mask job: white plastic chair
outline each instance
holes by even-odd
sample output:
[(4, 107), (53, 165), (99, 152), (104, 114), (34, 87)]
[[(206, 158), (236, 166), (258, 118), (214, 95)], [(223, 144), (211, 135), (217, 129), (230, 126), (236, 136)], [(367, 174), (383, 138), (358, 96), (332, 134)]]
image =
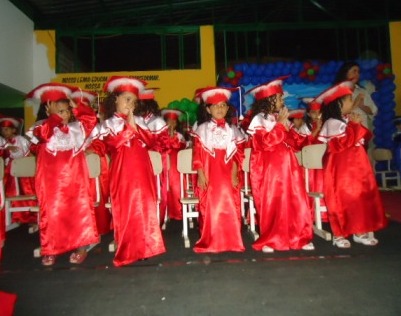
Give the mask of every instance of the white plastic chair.
[(380, 188), (384, 189), (388, 189), (388, 181), (396, 181), (396, 186), (391, 187), (394, 188), (401, 189), (400, 171), (396, 170), (391, 167), (391, 162), (393, 158), (392, 151), (388, 149), (382, 148), (375, 148), (372, 153), (373, 159), (377, 162), (386, 162), (386, 170), (377, 170), (375, 165), (375, 173), (380, 175)]
[[(150, 150), (151, 151), (148, 151), (151, 161), (153, 170), (153, 172), (156, 178), (157, 198), (157, 216), (160, 223), (160, 214), (161, 192), (161, 187), (160, 176), (163, 170), (162, 157), (160, 153), (159, 152)], [(166, 227), (166, 223), (168, 219), (168, 215), (166, 210), (165, 215), (164, 222), (162, 227), (163, 231)]]
[[(5, 202), (5, 218), (6, 232), (19, 226), (19, 223), (12, 223), (12, 213), (15, 212), (26, 212), (24, 211), (38, 212), (39, 208), (37, 205), (37, 199), (36, 195), (25, 195), (20, 193), (20, 190), (18, 178), (23, 177), (34, 177), (36, 172), (36, 158), (33, 156), (29, 156), (25, 157), (17, 158), (11, 161), (11, 165), (10, 176), (14, 177), (16, 189), (16, 196), (9, 196), (5, 195), (4, 204)], [(37, 206), (17, 206), (13, 207), (11, 202), (19, 202), (22, 201), (35, 201)]]
[(241, 212), (244, 219), (244, 223), (247, 224), (245, 208), (245, 203), (248, 202), (249, 216), (249, 224), (248, 228), (252, 235), (254, 240), (258, 239), (259, 235), (256, 229), (256, 210), (254, 204), (254, 199), (252, 195), (251, 190), (249, 183), (250, 162), (251, 148), (245, 148), (244, 152), (245, 156), (242, 164), (242, 168), (244, 172), (244, 186), (241, 190)]
[(86, 155), (86, 159), (88, 167), (89, 174), (89, 178), (91, 179), (95, 179), (96, 195), (96, 196), (94, 203), (95, 208), (99, 205), (101, 198), (100, 180), (101, 168), (101, 164), (99, 155), (94, 153), (93, 153)]
[(198, 218), (199, 214), (195, 209), (195, 205), (199, 204), (199, 199), (192, 195), (193, 191), (188, 191), (192, 188), (189, 184), (190, 179), (192, 174), (197, 174), (197, 172), (192, 169), (192, 149), (183, 149), (178, 152), (177, 161), (177, 168), (180, 174), (180, 201), (182, 205), (183, 215), (183, 226), (182, 235), (184, 242), (185, 248), (190, 248), (190, 242), (188, 234), (188, 222), (194, 218)]
[(314, 199), (314, 208), (315, 220), (313, 229), (315, 234), (324, 239), (328, 241), (331, 240), (331, 233), (327, 231), (322, 228), (321, 213), (323, 209), (321, 208), (320, 200), (324, 198), (324, 192), (316, 192), (310, 191), (309, 170), (318, 169), (322, 169), (323, 165), (322, 160), (327, 148), (327, 144), (312, 144), (314, 145), (309, 145), (302, 148), (301, 161), (305, 171), (305, 184), (308, 195)]

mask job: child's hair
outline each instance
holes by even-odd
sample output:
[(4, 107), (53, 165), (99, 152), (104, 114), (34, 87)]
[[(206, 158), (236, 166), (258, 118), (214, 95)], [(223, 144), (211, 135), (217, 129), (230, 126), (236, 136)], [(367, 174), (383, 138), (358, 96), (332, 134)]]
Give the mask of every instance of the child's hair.
[(312, 132), (313, 127), (312, 125), (313, 121), (310, 115), (309, 116), (310, 109), (307, 109), (306, 114), (304, 117), (304, 121), (306, 125), (310, 132), (311, 130)]
[(269, 114), (273, 113), (277, 102), (277, 93), (266, 98), (261, 99), (257, 100), (252, 104), (251, 108), (252, 118), (258, 114), (263, 113), (265, 117)]
[(341, 66), (337, 72), (334, 82), (334, 84), (337, 84), (347, 80), (347, 74), (350, 69), (355, 66), (360, 67), (358, 63), (353, 61), (350, 61), (346, 62)]
[[(38, 110), (36, 117), (36, 122), (43, 120), (48, 118), (47, 109), (46, 110), (47, 103), (41, 103)], [(59, 99), (61, 100), (57, 100), (56, 103), (65, 103), (69, 104), (70, 101), (67, 99)], [(71, 118), (73, 121), (73, 116), (71, 111)]]
[(161, 114), (161, 110), (160, 110), (158, 102), (155, 100), (151, 99), (149, 100), (139, 100), (134, 110), (134, 115), (139, 116), (145, 116), (150, 113), (151, 113), (156, 116), (160, 116)]
[(116, 100), (118, 96), (118, 94), (114, 93), (110, 93), (104, 98), (103, 102), (104, 108), (103, 106), (104, 112), (104, 118), (107, 119), (113, 116), (116, 111)]
[[(211, 106), (212, 104), (201, 103), (199, 106), (198, 111), (198, 126), (202, 124), (211, 120), (212, 118), (211, 114), (207, 112), (207, 108)], [(226, 121), (231, 127), (233, 119), (236, 115), (236, 110), (234, 106), (229, 103), (227, 103), (228, 107), (228, 110), (225, 118)]]
[(343, 121), (344, 123), (344, 120), (341, 112), (341, 108), (343, 104), (343, 101), (344, 97), (342, 97), (336, 99), (328, 104), (324, 104), (322, 107), (322, 123), (326, 122), (327, 120), (331, 118)]

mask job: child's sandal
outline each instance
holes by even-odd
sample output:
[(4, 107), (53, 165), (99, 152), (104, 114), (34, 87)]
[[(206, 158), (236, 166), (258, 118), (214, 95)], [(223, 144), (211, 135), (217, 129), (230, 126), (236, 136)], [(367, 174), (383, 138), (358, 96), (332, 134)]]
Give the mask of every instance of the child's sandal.
[(333, 237), (333, 245), (339, 248), (346, 249), (351, 247), (351, 245), (350, 241), (343, 237)]
[(376, 238), (368, 236), (370, 235), (368, 234), (364, 234), (357, 236), (359, 235), (354, 234), (353, 237), (354, 242), (362, 244), (366, 246), (375, 246), (378, 244), (378, 240)]
[(46, 266), (50, 266), (54, 265), (56, 258), (54, 255), (46, 255), (42, 257), (42, 265)]
[(85, 260), (87, 256), (87, 252), (74, 252), (70, 255), (69, 261), (73, 264), (80, 264)]

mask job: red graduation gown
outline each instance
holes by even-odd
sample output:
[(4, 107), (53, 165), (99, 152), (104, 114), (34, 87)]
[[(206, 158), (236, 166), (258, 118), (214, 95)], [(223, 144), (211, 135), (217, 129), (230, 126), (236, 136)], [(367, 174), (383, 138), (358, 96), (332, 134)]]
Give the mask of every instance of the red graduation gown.
[(235, 189), (232, 185), (232, 179), (231, 175), (233, 164), (235, 161), (240, 171), (242, 161), (244, 156), (243, 149), (245, 138), (235, 126), (229, 126), (226, 122), (224, 127), (217, 127), (216, 122), (212, 121), (201, 124), (193, 134), (194, 138), (193, 157), (193, 166), (194, 170), (203, 169), (209, 184), (205, 190), (197, 188), (199, 199), (199, 209), (202, 222), (201, 229), (201, 236), (194, 247), (194, 251), (198, 253), (215, 253), (227, 251), (234, 251), (241, 252), (245, 250), (242, 239), (241, 230), (240, 197), (239, 186)]
[(127, 265), (138, 260), (148, 258), (165, 252), (165, 248), (157, 217), (156, 206), (156, 195), (155, 180), (147, 147), (151, 147), (154, 141), (154, 136), (148, 129), (141, 118), (136, 117), (137, 131), (127, 124), (125, 118), (117, 115), (103, 122), (100, 133), (104, 140), (110, 153), (110, 190), (115, 240), (117, 244), (117, 248), (113, 262), (115, 266)]
[(39, 222), (41, 249), (42, 255), (56, 255), (98, 242), (99, 238), (96, 227), (93, 204), (90, 193), (89, 176), (83, 147), (85, 139), (90, 133), (96, 123), (96, 117), (92, 109), (86, 106), (81, 105), (73, 111), (78, 121), (63, 126), (61, 119), (58, 115), (52, 115), (46, 120), (40, 122), (27, 133), (33, 143), (37, 144), (37, 159), (36, 190), (40, 208), (40, 218)]
[(352, 122), (347, 123), (334, 119), (329, 119), (323, 126), (318, 139), (328, 143), (328, 148), (324, 163), (324, 188), (325, 200), (327, 205), (330, 224), (334, 235), (346, 237), (352, 234), (357, 234), (375, 231), (385, 227), (387, 223), (383, 206), (371, 165), (365, 149), (363, 148), (364, 139), (370, 138), (370, 131), (360, 124)]
[(254, 250), (262, 250), (263, 246), (268, 246), (276, 250), (300, 249), (312, 240), (312, 220), (302, 172), (294, 152), (300, 149), (296, 147), (298, 140), (291, 137), (292, 133), (287, 132), (283, 124), (277, 123), (273, 115), (269, 115), (266, 119), (260, 114), (254, 117), (247, 132), (252, 135), (252, 152), (250, 162), (250, 181), (258, 217), (260, 236), (253, 245)]

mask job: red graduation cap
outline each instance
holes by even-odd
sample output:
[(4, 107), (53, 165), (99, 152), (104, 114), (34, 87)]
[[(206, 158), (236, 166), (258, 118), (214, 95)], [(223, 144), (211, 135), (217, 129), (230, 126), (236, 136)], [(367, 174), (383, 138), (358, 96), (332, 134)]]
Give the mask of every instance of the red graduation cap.
[(51, 101), (56, 102), (63, 99), (68, 99), (75, 88), (74, 87), (59, 83), (46, 83), (40, 85), (28, 93), (26, 96), (27, 99), (36, 99), (40, 100), (40, 103), (45, 103)]
[(305, 115), (306, 110), (304, 109), (295, 109), (297, 110), (293, 110), (289, 111), (289, 116), (287, 117), (292, 118), (303, 118)]
[(284, 92), (282, 87), (283, 83), (283, 80), (289, 77), (290, 76), (282, 76), (266, 83), (257, 86), (246, 92), (246, 94), (251, 93), (249, 94), (253, 95), (256, 100), (264, 99), (276, 94), (283, 94)]
[(136, 78), (133, 78), (121, 76), (113, 76), (108, 79), (108, 80), (104, 85), (103, 89), (105, 92), (114, 93), (130, 92), (134, 94), (138, 97), (140, 93), (144, 90), (147, 83), (146, 82)]
[(178, 120), (178, 118), (184, 113), (180, 111), (175, 109), (164, 109), (161, 111), (161, 115), (166, 119)]
[(159, 88), (154, 88), (150, 89), (146, 89), (142, 91), (140, 91), (139, 95), (139, 99), (142, 100), (154, 100), (155, 98), (155, 90), (159, 90)]
[(317, 102), (316, 103), (316, 98), (308, 97), (304, 97), (302, 98), (301, 98), (304, 103), (307, 104), (309, 109), (313, 111), (320, 111), (321, 107), (321, 104)]
[(204, 102), (204, 103), (209, 104), (216, 104), (220, 102), (226, 102), (230, 99), (232, 92), (231, 94), (232, 89), (228, 88), (220, 87), (208, 87), (204, 89), (200, 92), (200, 96)]
[(332, 102), (337, 99), (347, 95), (352, 95), (354, 87), (354, 83), (350, 81), (345, 81), (331, 87), (324, 91), (317, 97), (316, 96), (315, 102), (316, 102), (320, 104), (326, 105)]
[(18, 129), (21, 123), (18, 119), (11, 117), (0, 117), (0, 127), (12, 127)]
[(201, 100), (201, 94), (205, 88), (199, 88), (197, 89), (196, 89), (194, 94), (194, 98), (193, 98), (196, 103), (199, 104), (200, 104)]

